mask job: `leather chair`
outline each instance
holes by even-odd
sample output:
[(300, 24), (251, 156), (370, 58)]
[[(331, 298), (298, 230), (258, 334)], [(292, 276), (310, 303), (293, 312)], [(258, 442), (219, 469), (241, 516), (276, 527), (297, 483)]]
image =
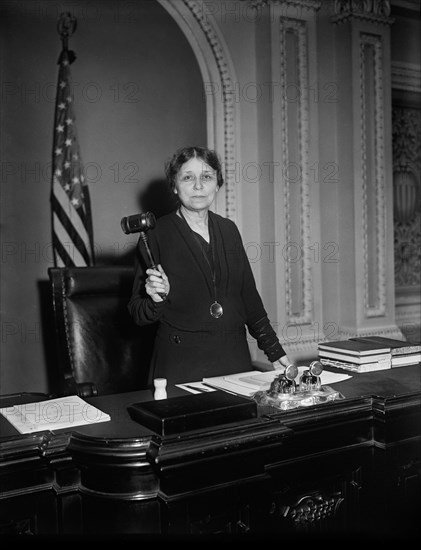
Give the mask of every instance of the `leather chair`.
[(105, 266), (103, 267), (82, 267), (52, 268), (48, 270), (52, 291), (54, 319), (57, 340), (59, 383), (58, 394), (63, 395), (76, 394), (85, 397), (139, 390), (147, 387), (147, 379), (155, 332), (155, 326), (139, 327), (134, 324), (127, 310), (127, 305), (130, 298), (133, 280), (133, 268), (129, 266)]

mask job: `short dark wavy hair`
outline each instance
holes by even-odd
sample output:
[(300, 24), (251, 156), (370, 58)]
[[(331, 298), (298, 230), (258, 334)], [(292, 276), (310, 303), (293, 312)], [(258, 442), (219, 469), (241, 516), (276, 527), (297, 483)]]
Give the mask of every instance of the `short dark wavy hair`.
[(222, 172), (222, 166), (218, 154), (213, 150), (204, 147), (196, 146), (187, 146), (177, 150), (169, 161), (165, 164), (165, 171), (168, 183), (173, 192), (175, 189), (176, 177), (181, 167), (188, 161), (193, 158), (197, 158), (209, 165), (212, 169), (216, 171), (218, 187), (221, 187), (224, 183)]

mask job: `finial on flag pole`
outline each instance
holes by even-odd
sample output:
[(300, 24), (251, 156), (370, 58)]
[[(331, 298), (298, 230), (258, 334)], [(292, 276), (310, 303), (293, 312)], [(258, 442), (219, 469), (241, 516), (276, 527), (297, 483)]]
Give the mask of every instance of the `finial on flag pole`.
[[(74, 52), (68, 50), (68, 43), (69, 39), (75, 31), (77, 26), (77, 21), (76, 17), (69, 12), (62, 12), (58, 18), (57, 27), (58, 32), (61, 37), (62, 43), (62, 48), (63, 52), (68, 52), (69, 56), (69, 61), (70, 65), (76, 58)], [(61, 56), (60, 55), (59, 62), (60, 63)]]
[(67, 49), (68, 44), (68, 40), (72, 35), (75, 31), (77, 26), (77, 21), (76, 17), (69, 12), (62, 12), (58, 18), (57, 29), (62, 39), (63, 43), (63, 49)]

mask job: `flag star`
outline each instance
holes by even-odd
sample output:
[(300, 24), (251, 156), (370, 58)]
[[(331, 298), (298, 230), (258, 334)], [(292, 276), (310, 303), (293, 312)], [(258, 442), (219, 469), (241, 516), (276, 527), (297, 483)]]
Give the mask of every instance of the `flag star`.
[(72, 144), (72, 140), (69, 138), (65, 140), (65, 142), (66, 146), (70, 146)]
[(66, 60), (64, 60), (62, 63), (63, 66), (66, 66), (70, 63)]
[(59, 132), (60, 133), (64, 131), (64, 126), (60, 124), (59, 124), (56, 129), (58, 133)]
[(58, 109), (62, 110), (65, 109), (66, 106), (65, 103), (61, 102), (63, 103), (61, 103), (58, 105)]
[(61, 81), (59, 85), (61, 88), (65, 88), (66, 87), (66, 83), (63, 81)]
[(80, 182), (79, 178), (76, 176), (72, 179), (72, 181), (75, 185), (76, 184)]
[(73, 124), (73, 120), (71, 118), (67, 118), (65, 122), (66, 122), (67, 125), (69, 125)]
[(79, 156), (78, 158), (78, 154), (73, 154), (72, 156), (73, 160), (78, 160)]
[(64, 166), (67, 170), (70, 166), (70, 163), (71, 162), (67, 161), (65, 163), (64, 161)]
[(56, 148), (55, 153), (57, 156), (62, 154), (62, 149), (60, 148)]
[(57, 168), (55, 172), (55, 173), (57, 176), (61, 176), (62, 175), (62, 171), (61, 170)]
[(72, 102), (72, 97), (70, 96), (69, 95), (66, 99), (69, 103)]
[(69, 183), (66, 183), (64, 186), (64, 190), (67, 191), (69, 191), (71, 187)]
[(75, 198), (74, 197), (71, 201), (74, 206), (78, 206), (79, 204), (79, 199)]

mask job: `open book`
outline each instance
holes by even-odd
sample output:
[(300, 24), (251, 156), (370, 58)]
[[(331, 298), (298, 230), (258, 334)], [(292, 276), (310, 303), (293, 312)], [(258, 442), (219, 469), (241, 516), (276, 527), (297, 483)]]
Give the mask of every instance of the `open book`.
[(16, 405), (0, 409), (0, 413), (22, 434), (42, 431), (52, 431), (60, 429), (89, 424), (103, 422), (111, 420), (110, 416), (102, 411), (91, 405), (76, 395), (64, 397), (38, 402)]

